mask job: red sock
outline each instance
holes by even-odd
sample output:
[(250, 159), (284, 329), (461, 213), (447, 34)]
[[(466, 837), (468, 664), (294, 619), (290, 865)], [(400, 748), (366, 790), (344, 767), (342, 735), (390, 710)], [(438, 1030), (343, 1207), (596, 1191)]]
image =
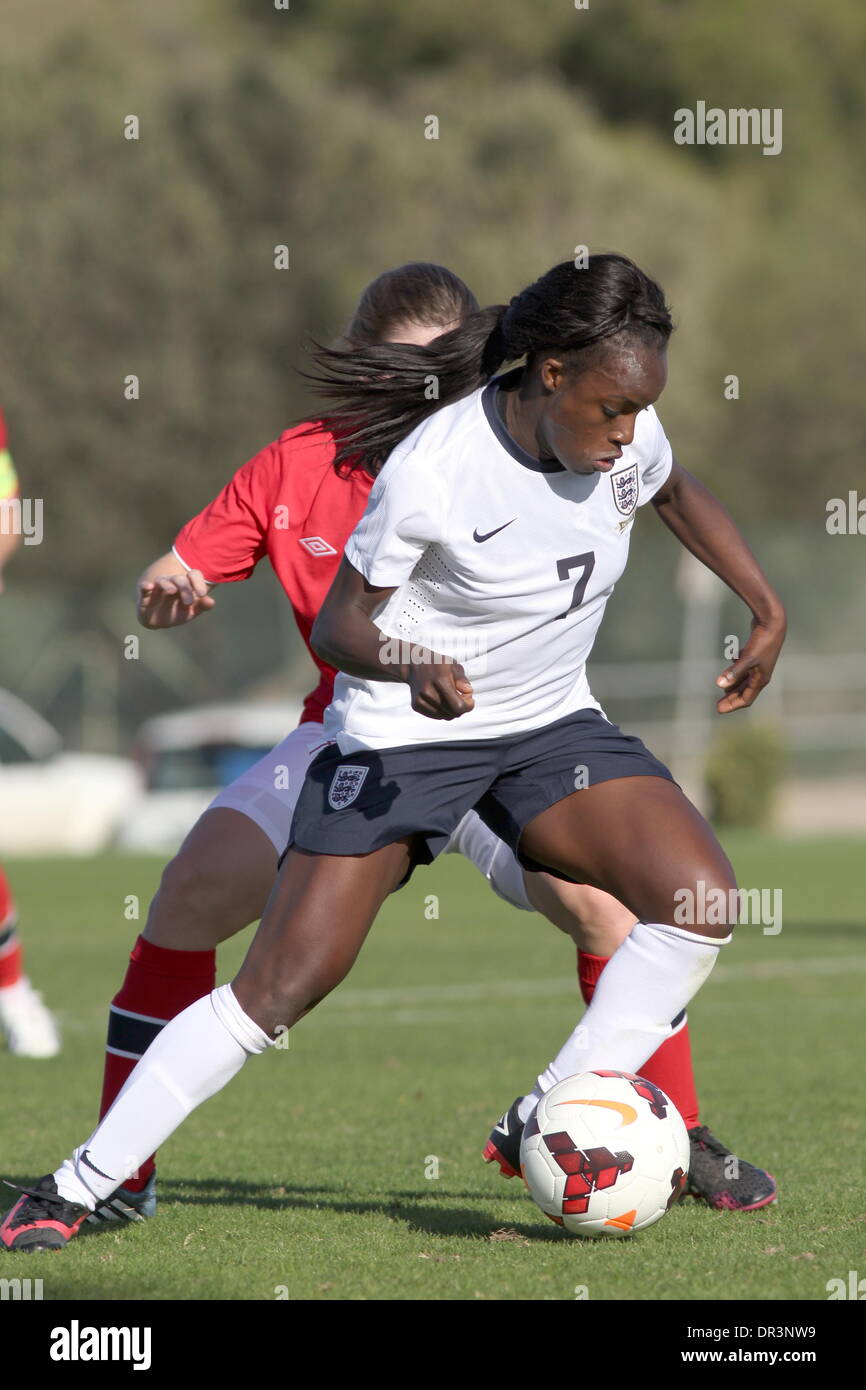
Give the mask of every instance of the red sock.
[[(688, 1130), (699, 1123), (699, 1108), (692, 1062), (688, 1024), (686, 1024), (664, 1042), (641, 1068), (641, 1074), (663, 1090), (678, 1108)], [(599, 978), (609, 959), (578, 950), (578, 974), (582, 996), (586, 1004), (590, 1003)]]
[(8, 988), (18, 983), (23, 978), (23, 952), (21, 944), (16, 932), (10, 927), (4, 931), (0, 931), (0, 990)]
[[(186, 1008), (215, 988), (215, 951), (178, 951), (159, 947), (139, 936), (130, 956), (130, 963), (121, 989), (112, 1001), (109, 1021), (103, 1089), (99, 1115), (100, 1120), (112, 1104), (140, 1057), (165, 1024)], [(141, 1165), (136, 1176), (127, 1180), (124, 1186), (134, 1191), (141, 1190), (154, 1170), (154, 1155)]]
[(16, 915), (15, 904), (11, 889), (3, 869), (0, 867), (0, 930), (14, 925)]
[(16, 910), (8, 880), (0, 867), (0, 989), (7, 988), (18, 983), (23, 976), (23, 953), (20, 941), (15, 930), (16, 920)]

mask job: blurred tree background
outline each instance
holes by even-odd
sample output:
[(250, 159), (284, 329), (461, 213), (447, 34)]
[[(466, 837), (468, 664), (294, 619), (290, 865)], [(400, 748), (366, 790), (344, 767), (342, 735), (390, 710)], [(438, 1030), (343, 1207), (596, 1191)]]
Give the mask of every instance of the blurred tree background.
[[(483, 302), (501, 301), (580, 245), (627, 252), (663, 282), (678, 322), (662, 416), (679, 458), (725, 499), (781, 584), (796, 586), (795, 648), (859, 648), (863, 638), (861, 538), (826, 536), (825, 503), (862, 479), (862, 373), (866, 355), (863, 231), (866, 109), (866, 12), (860, 0), (591, 0), (588, 8), (514, 0), (479, 7), (452, 0), (294, 0), (283, 10), (269, 0), (71, 0), (48, 6), (4, 0), (1, 59), (0, 394), (25, 495), (45, 498), (45, 541), (17, 558), (0, 611), (0, 682), (33, 697), (39, 662), (58, 627), (85, 646), (97, 632), (105, 646), (135, 627), (128, 593), (137, 573), (242, 462), (311, 406), (294, 368), (304, 363), (304, 338), (337, 334), (367, 279), (407, 259), (441, 260), (466, 278)], [(259, 577), (187, 633), (143, 637), (143, 643), (180, 643), (200, 663), (189, 697), (248, 689), (296, 651), (273, 580)], [(612, 606), (603, 655), (675, 655), (680, 624), (670, 583), (676, 551), (647, 519), (633, 548), (635, 571)], [(676, 146), (673, 112), (701, 101), (722, 107), (783, 108), (783, 152), (769, 157), (756, 146)], [(125, 721), (179, 701), (152, 676), (123, 672)], [(51, 715), (72, 731), (74, 698), (59, 683)], [(289, 246), (290, 269), (274, 268), (274, 247)], [(124, 399), (127, 375), (140, 378), (140, 400)], [(123, 138), (126, 116), (139, 118), (140, 139)], [(738, 376), (739, 399), (725, 399), (725, 378)], [(424, 138), (428, 115), (439, 118), (439, 139)], [(734, 604), (725, 631), (745, 628)]]

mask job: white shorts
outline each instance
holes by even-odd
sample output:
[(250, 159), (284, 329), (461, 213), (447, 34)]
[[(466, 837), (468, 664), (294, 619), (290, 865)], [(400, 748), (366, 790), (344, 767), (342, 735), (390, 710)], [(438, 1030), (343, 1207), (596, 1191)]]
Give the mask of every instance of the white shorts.
[[(298, 726), (279, 744), (215, 797), (208, 809), (225, 808), (237, 811), (253, 821), (273, 843), (277, 856), (281, 856), (288, 843), (296, 803), (310, 762), (329, 742), (320, 723), (308, 722)], [(473, 862), (499, 896), (520, 909), (533, 911), (526, 894), (521, 867), (511, 849), (488, 828), (475, 811), (469, 811), (456, 828), (444, 852), (460, 852)]]
[(295, 806), (310, 762), (317, 753), (331, 741), (324, 737), (321, 723), (306, 722), (296, 728), (279, 744), (216, 796), (208, 809), (223, 808), (236, 810), (249, 818), (271, 839), (279, 857), (287, 847)]

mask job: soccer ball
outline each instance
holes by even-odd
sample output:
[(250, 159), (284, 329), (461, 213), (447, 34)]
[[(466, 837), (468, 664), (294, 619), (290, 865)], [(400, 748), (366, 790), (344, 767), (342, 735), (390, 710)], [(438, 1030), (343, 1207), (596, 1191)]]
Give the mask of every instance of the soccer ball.
[(688, 1134), (681, 1116), (665, 1093), (641, 1076), (615, 1071), (592, 1071), (566, 1078), (544, 1095), (524, 1127), (520, 1152), (522, 1174), (532, 1197), (545, 1214), (573, 1234), (583, 1236), (624, 1236), (655, 1224), (677, 1200), (686, 1182), (690, 1152)]

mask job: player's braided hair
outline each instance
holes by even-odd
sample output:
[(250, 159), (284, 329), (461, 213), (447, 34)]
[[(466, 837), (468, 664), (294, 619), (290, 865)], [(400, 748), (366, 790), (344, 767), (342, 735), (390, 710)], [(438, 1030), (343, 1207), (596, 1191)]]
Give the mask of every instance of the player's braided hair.
[(623, 255), (601, 254), (589, 257), (584, 269), (569, 261), (556, 266), (506, 304), (470, 312), (458, 327), (424, 347), (391, 343), (315, 349), (313, 355), (319, 371), (307, 375), (315, 391), (328, 400), (327, 415), (339, 438), (336, 466), (352, 461), (375, 474), (389, 454), (415, 427), (436, 410), (479, 388), (502, 366), (544, 350), (563, 354), (579, 369), (587, 365), (610, 338), (623, 333), (661, 351), (672, 333), (671, 317), (660, 286)]

